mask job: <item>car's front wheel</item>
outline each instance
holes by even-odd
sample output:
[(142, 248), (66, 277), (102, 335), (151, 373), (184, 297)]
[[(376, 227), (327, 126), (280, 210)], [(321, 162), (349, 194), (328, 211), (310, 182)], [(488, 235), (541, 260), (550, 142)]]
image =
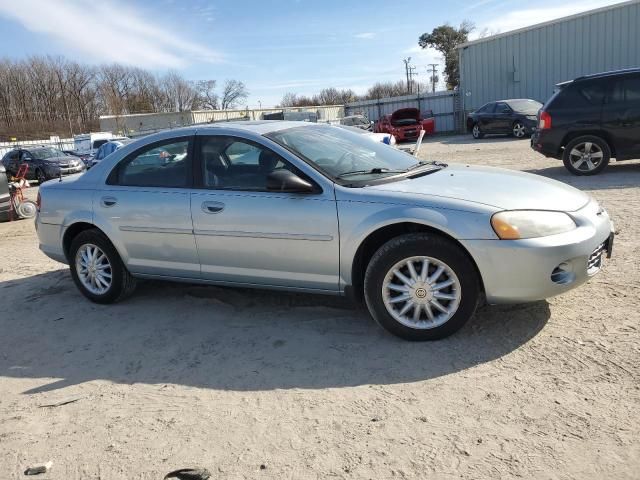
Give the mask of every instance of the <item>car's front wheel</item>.
[(37, 169), (35, 172), (35, 176), (39, 184), (40, 185), (46, 181), (47, 181), (47, 179), (46, 175), (42, 169)]
[(521, 122), (519, 121), (515, 121), (512, 127), (512, 135), (516, 138), (520, 139), (525, 137), (526, 133), (526, 129), (525, 125)]
[(73, 239), (69, 253), (69, 261), (72, 277), (80, 292), (93, 302), (107, 304), (119, 301), (130, 295), (135, 288), (136, 282), (124, 265), (115, 248), (104, 234), (96, 229), (82, 231)]
[(563, 162), (568, 171), (575, 175), (594, 175), (600, 173), (608, 165), (611, 155), (611, 151), (609, 145), (602, 138), (595, 136), (588, 135), (576, 138), (569, 142), (565, 147), (563, 154)]
[(452, 241), (438, 235), (422, 233), (404, 235), (390, 240), (375, 253), (368, 266), (365, 275), (364, 287), (366, 304), (371, 314), (380, 325), (393, 334), (408, 340), (417, 341), (441, 339), (452, 334), (462, 327), (474, 314), (480, 297), (480, 284), (474, 264), (465, 252)]

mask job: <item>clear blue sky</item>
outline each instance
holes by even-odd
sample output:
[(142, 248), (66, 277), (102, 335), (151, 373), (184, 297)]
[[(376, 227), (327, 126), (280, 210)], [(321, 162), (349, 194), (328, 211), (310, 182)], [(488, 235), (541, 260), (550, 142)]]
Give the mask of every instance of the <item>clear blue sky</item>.
[(465, 18), (477, 24), (476, 35), (485, 28), (492, 32), (502, 32), (618, 2), (614, 0), (538, 0), (534, 2), (516, 2), (505, 0), (448, 1), (380, 0), (234, 0), (142, 0), (126, 2), (122, 0), (0, 0), (0, 57), (20, 58), (34, 54), (63, 55), (70, 59), (97, 64), (116, 61), (161, 72), (174, 68), (191, 80), (235, 78), (244, 81), (251, 94), (247, 102), (251, 106), (277, 104), (284, 92), (313, 93), (324, 87), (352, 88), (360, 94), (377, 81), (396, 81), (404, 78), (403, 58), (410, 56), (422, 81), (427, 81), (426, 64), (443, 61), (437, 52), (420, 50), (417, 45), (418, 36), (443, 23), (459, 24)]

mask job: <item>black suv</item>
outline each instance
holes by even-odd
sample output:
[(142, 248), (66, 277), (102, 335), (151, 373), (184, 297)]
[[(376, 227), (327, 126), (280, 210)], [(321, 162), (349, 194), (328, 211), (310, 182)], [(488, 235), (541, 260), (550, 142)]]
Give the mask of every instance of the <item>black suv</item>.
[(621, 160), (640, 157), (640, 68), (584, 76), (558, 85), (558, 90), (546, 103), (538, 114), (538, 126), (531, 139), (531, 147), (546, 156), (561, 159), (568, 170), (575, 175), (593, 175), (602, 171), (608, 164), (611, 157)]

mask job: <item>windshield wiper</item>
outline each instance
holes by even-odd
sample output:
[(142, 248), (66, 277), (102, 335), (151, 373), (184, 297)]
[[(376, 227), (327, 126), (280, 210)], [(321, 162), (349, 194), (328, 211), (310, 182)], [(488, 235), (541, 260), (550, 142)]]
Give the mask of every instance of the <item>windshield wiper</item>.
[(444, 168), (448, 167), (448, 164), (436, 161), (426, 162), (428, 161), (420, 161), (418, 162), (407, 169), (404, 171), (407, 172), (412, 171), (419, 168), (426, 166), (432, 166), (440, 168)]
[(362, 170), (350, 171), (339, 174), (336, 178), (342, 178), (348, 176), (356, 175), (373, 174), (385, 174), (389, 173), (391, 174), (400, 173), (404, 173), (408, 170), (396, 170), (388, 169), (384, 167), (378, 167), (367, 170)]

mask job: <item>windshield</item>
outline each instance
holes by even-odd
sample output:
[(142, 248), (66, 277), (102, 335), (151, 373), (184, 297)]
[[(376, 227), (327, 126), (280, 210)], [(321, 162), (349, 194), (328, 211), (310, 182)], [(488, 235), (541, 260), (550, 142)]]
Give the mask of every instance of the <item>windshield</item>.
[(34, 157), (38, 159), (47, 159), (66, 156), (66, 154), (60, 150), (53, 148), (38, 148), (32, 150)]
[(534, 100), (513, 100), (508, 102), (511, 108), (516, 112), (531, 115), (536, 115), (540, 109), (543, 105), (541, 103)]
[(282, 145), (304, 159), (312, 163), (320, 170), (334, 179), (349, 176), (349, 181), (366, 181), (374, 177), (378, 178), (403, 173), (419, 164), (416, 158), (402, 151), (379, 142), (373, 142), (365, 135), (352, 132), (344, 128), (326, 125), (313, 125), (311, 126), (299, 127), (273, 132), (267, 135), (271, 139)]

